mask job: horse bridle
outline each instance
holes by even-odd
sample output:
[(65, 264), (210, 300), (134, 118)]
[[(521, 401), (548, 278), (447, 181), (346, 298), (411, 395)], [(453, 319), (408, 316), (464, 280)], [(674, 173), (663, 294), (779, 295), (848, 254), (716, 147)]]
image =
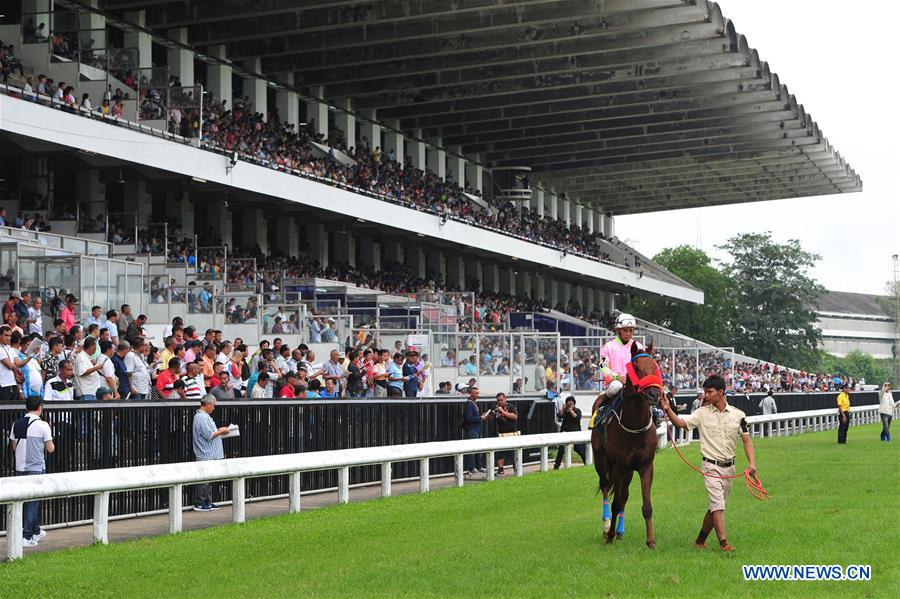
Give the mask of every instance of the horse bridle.
[[(657, 388), (664, 393), (660, 367), (656, 363), (656, 373), (639, 377), (634, 366), (634, 361), (638, 358), (645, 357), (653, 359), (651, 355), (647, 353), (639, 353), (632, 357), (631, 361), (626, 366), (626, 370), (629, 381), (632, 385), (639, 396), (648, 400), (648, 404), (654, 403), (650, 398), (645, 395), (645, 390), (652, 388)], [(638, 430), (629, 429), (622, 423), (621, 418), (615, 411), (614, 414), (621, 428), (628, 433), (635, 434), (643, 433), (652, 427), (653, 423), (652, 413), (650, 414), (648, 423), (642, 428)]]

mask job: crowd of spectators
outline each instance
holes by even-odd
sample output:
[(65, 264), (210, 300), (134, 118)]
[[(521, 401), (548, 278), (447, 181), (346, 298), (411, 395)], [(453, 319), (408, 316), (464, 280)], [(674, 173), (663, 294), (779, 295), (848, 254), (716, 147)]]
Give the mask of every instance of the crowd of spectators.
[(22, 212), (18, 213), (15, 218), (10, 220), (6, 208), (0, 207), (0, 226), (10, 227), (25, 230), (46, 232), (51, 230), (41, 213), (30, 214)]

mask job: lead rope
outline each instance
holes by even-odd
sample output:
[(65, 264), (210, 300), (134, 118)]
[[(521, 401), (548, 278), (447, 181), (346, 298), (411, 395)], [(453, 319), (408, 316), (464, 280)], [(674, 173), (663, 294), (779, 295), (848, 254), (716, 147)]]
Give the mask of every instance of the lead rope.
[(743, 477), (745, 481), (745, 486), (749, 493), (756, 499), (761, 501), (770, 497), (769, 493), (766, 491), (758, 477), (750, 472), (749, 468), (744, 470), (742, 474), (728, 475), (718, 475), (705, 472), (695, 466), (689, 462), (682, 453), (675, 442), (674, 437), (669, 431), (669, 420), (667, 414), (664, 413), (666, 424), (667, 436), (676, 452), (683, 462), (692, 469), (703, 476), (722, 479), (734, 479)]

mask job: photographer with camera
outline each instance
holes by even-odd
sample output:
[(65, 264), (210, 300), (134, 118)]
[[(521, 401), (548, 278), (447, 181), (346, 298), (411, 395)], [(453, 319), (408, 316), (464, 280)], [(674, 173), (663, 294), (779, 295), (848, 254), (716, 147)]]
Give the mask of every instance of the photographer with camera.
[[(576, 401), (574, 396), (569, 396), (565, 399), (565, 403), (561, 406), (557, 415), (557, 420), (561, 422), (560, 428), (560, 432), (575, 432), (581, 430), (582, 411), (576, 407)], [(554, 470), (559, 469), (564, 456), (564, 452), (565, 446), (561, 445), (557, 448)], [(581, 457), (582, 462), (586, 462), (585, 443), (574, 444), (574, 451)]]
[[(496, 425), (498, 436), (501, 437), (516, 436), (518, 434), (517, 429), (517, 420), (518, 416), (515, 406), (509, 403), (506, 394), (499, 392), (496, 396), (497, 402), (496, 406), (490, 411), (490, 416), (494, 421)], [(495, 476), (502, 476), (504, 473), (505, 465), (508, 461), (512, 461), (512, 451), (503, 451), (497, 453)]]

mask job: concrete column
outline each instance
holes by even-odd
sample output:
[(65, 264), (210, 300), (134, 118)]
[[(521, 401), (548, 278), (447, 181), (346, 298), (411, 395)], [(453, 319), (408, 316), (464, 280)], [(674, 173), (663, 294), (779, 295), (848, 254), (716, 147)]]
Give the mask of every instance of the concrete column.
[(314, 260), (317, 260), (323, 267), (329, 265), (328, 240), (328, 235), (324, 225), (320, 223), (308, 223), (305, 228), (309, 257)]
[(604, 310), (603, 303), (603, 292), (601, 289), (597, 288), (592, 290), (593, 301), (594, 307), (602, 312)]
[[(124, 32), (124, 48), (135, 48), (137, 51), (137, 64), (138, 68), (147, 68), (152, 66), (152, 36), (148, 33), (137, 29)], [(124, 15), (126, 21), (141, 27), (146, 27), (146, 10), (139, 10), (137, 11), (126, 11)]]
[(151, 216), (152, 206), (152, 199), (150, 195), (146, 190), (146, 185), (144, 181), (128, 181), (124, 182), (123, 199), (124, 212), (129, 212), (136, 213), (137, 223), (144, 224), (148, 223)]
[(549, 292), (549, 301), (551, 309), (554, 309), (560, 300), (560, 283), (553, 279), (548, 279), (547, 285)]
[(559, 218), (559, 212), (558, 207), (559, 197), (554, 190), (550, 190), (545, 197), (545, 215), (555, 219)]
[(288, 256), (295, 257), (299, 256), (300, 252), (300, 239), (297, 218), (292, 216), (285, 216), (283, 215), (276, 219), (275, 242), (275, 246), (278, 251)]
[(512, 295), (516, 295), (516, 273), (514, 268), (502, 268), (500, 272), (499, 291)]
[(560, 299), (563, 305), (564, 310), (568, 306), (570, 301), (573, 297), (573, 285), (567, 282), (560, 282), (561, 295)]
[(389, 262), (404, 263), (404, 253), (402, 245), (399, 239), (395, 238), (391, 238), (384, 241), (383, 260)]
[(415, 275), (421, 278), (424, 278), (426, 274), (426, 255), (424, 249), (419, 245), (414, 245), (414, 246), (404, 248), (405, 260), (404, 259), (405, 264), (411, 268)]
[(550, 299), (550, 292), (549, 285), (547, 285), (547, 278), (539, 275), (534, 279), (534, 293), (532, 297), (535, 297), (541, 301), (549, 303)]
[(344, 133), (348, 149), (356, 146), (356, 116), (351, 112), (353, 108), (352, 99), (348, 98), (342, 98), (338, 103), (339, 111), (335, 113), (335, 119), (337, 127), (341, 129)]
[(334, 236), (335, 241), (334, 250), (334, 255), (336, 263), (346, 263), (356, 267), (356, 247), (355, 240), (349, 232), (347, 233), (336, 233)]
[[(195, 83), (194, 66), (194, 53), (192, 50), (178, 47), (168, 49), (167, 54), (167, 60), (170, 74), (178, 77), (183, 86), (190, 86)], [(188, 33), (188, 29), (184, 27), (167, 30), (167, 36), (172, 40), (184, 44), (189, 44)], [(209, 82), (207, 82), (207, 89), (209, 86)]]
[(558, 201), (559, 203), (559, 209), (558, 218), (563, 222), (566, 227), (570, 226), (571, 222), (571, 201), (566, 198), (560, 197)]
[[(248, 97), (252, 105), (253, 112), (262, 114), (263, 118), (267, 118), (267, 109), (268, 105), (267, 98), (267, 84), (266, 80), (255, 77), (244, 78), (243, 91), (244, 89), (244, 95)], [(256, 73), (262, 73), (261, 59), (255, 58), (245, 62), (245, 68), (250, 71)]]
[[(108, 47), (106, 36), (106, 20), (104, 15), (93, 12), (84, 11), (79, 14), (79, 26), (83, 31), (79, 34), (84, 37), (91, 36), (87, 39), (93, 39), (93, 47), (98, 53), (103, 51)], [(100, 8), (99, 0), (87, 0), (84, 4), (96, 9)], [(89, 32), (83, 30), (90, 30), (90, 34)]]
[(481, 291), (484, 279), (482, 262), (478, 259), (470, 259), (466, 261), (466, 277), (467, 281), (471, 279), (475, 280), (474, 289), (469, 289), (468, 281), (464, 289), (467, 291)]
[[(295, 92), (289, 89), (278, 89), (276, 92), (276, 107), (281, 121), (286, 124), (293, 125), (295, 131), (299, 130), (299, 95)], [(281, 83), (291, 86), (295, 83), (293, 73), (289, 73)]]
[(407, 141), (407, 152), (411, 158), (413, 167), (420, 170), (425, 170), (427, 165), (426, 162), (426, 148), (425, 143), (421, 140), (422, 130), (417, 128), (414, 132), (414, 138)]
[(443, 252), (435, 250), (427, 252), (426, 260), (427, 272), (437, 281), (441, 281), (442, 282), (447, 280), (447, 261), (446, 256)]
[[(82, 207), (81, 220), (94, 219), (98, 216), (106, 213), (106, 187), (100, 178), (100, 172), (96, 169), (81, 169), (76, 172), (77, 196), (78, 203)], [(135, 224), (127, 219), (123, 224), (127, 226)]]
[(384, 148), (385, 153), (389, 156), (393, 151), (393, 160), (403, 163), (405, 155), (405, 139), (400, 130), (399, 119), (393, 119), (386, 122), (386, 125), (391, 128), (384, 131), (383, 134), (385, 147)]
[[(194, 205), (188, 193), (180, 191), (175, 191), (166, 193), (166, 214), (170, 217), (174, 217), (180, 228), (181, 233), (180, 237), (189, 237), (193, 235), (195, 228), (195, 212)], [(169, 225), (169, 236), (175, 238), (176, 234), (172, 225)]]
[(360, 114), (368, 120), (362, 120), (358, 123), (361, 130), (361, 137), (365, 137), (368, 141), (370, 152), (380, 147), (383, 147), (382, 138), (382, 129), (379, 123), (376, 122), (378, 112), (374, 109), (367, 109)]
[(497, 263), (488, 263), (483, 266), (482, 290), (496, 293), (500, 291), (499, 282), (499, 269)]
[(466, 162), (465, 158), (461, 155), (462, 150), (461, 146), (454, 146), (446, 148), (450, 153), (448, 162), (447, 177), (460, 186), (464, 186), (465, 180)]
[(604, 230), (607, 237), (611, 238), (615, 236), (615, 224), (614, 217), (608, 214), (603, 216), (604, 222)]
[(535, 209), (541, 218), (545, 213), (545, 194), (544, 189), (536, 188), (532, 190), (532, 197), (530, 202), (530, 206), (534, 211)]
[[(208, 89), (216, 101), (227, 100), (226, 108), (230, 109), (233, 105), (232, 74), (233, 70), (230, 64), (224, 63), (215, 63), (207, 65), (207, 83)], [(226, 46), (222, 44), (209, 46), (208, 52), (209, 56), (222, 60), (226, 60)]]
[(581, 204), (575, 204), (572, 208), (572, 224), (576, 225), (580, 228), (584, 229), (584, 222), (583, 217), (584, 209)]
[(602, 209), (598, 208), (592, 214), (594, 233), (605, 235), (604, 221), (602, 214)]
[(517, 279), (516, 291), (518, 295), (522, 295), (528, 297), (532, 297), (533, 290), (532, 285), (533, 280), (532, 273), (525, 271), (519, 271)]
[(244, 208), (241, 212), (240, 217), (240, 221), (242, 245), (249, 248), (258, 244), (263, 253), (268, 253), (268, 233), (267, 224), (263, 209), (259, 208)]
[(480, 158), (481, 157), (476, 155), (475, 157), (470, 157), (469, 161), (466, 165), (465, 172), (466, 181), (468, 186), (477, 190), (483, 192), (483, 167), (477, 163)]
[(314, 86), (310, 88), (310, 92), (313, 98), (306, 99), (307, 113), (307, 122), (314, 125), (314, 131), (326, 138), (328, 137), (328, 107), (324, 100), (324, 90), (323, 86)]
[(462, 256), (454, 254), (446, 257), (447, 278), (445, 280), (446, 287), (455, 287), (461, 289), (465, 289), (465, 281), (466, 273), (465, 262)]
[(582, 303), (588, 315), (596, 309), (595, 296), (594, 290), (590, 287), (586, 285), (587, 286), (582, 287), (583, 294)]
[(376, 270), (381, 270), (382, 266), (381, 254), (382, 246), (372, 236), (364, 236), (359, 241), (361, 250), (360, 255), (363, 265), (373, 268)]
[(426, 160), (427, 168), (442, 180), (446, 178), (446, 152), (442, 146), (442, 139), (439, 137), (430, 140), (426, 151), (427, 155)]
[(584, 228), (590, 233), (594, 233), (594, 213), (592, 209), (585, 207), (583, 213), (583, 217)]
[(213, 237), (220, 239), (226, 245), (233, 248), (233, 218), (231, 210), (224, 207), (224, 197), (222, 200), (210, 202), (208, 206), (207, 218), (212, 231)]

